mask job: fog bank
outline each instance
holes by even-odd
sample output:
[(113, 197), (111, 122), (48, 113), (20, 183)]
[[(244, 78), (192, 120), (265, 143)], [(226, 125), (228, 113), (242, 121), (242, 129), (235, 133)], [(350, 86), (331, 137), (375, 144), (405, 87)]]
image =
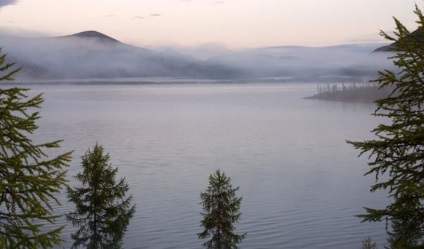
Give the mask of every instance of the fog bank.
[(172, 47), (142, 48), (129, 45), (97, 32), (89, 31), (68, 36), (40, 38), (22, 38), (4, 35), (0, 36), (3, 52), (8, 53), (8, 59), (23, 67), (22, 72), (17, 77), (21, 79), (71, 79), (159, 77), (202, 79), (237, 80), (250, 80), (259, 79), (263, 80), (296, 81), (366, 81), (376, 77), (377, 71), (387, 68), (392, 69), (392, 62), (386, 58), (391, 55), (387, 53), (372, 53), (373, 50), (383, 44), (362, 44), (344, 45), (329, 47), (307, 47), (287, 46), (231, 50), (216, 44), (210, 44), (192, 48), (182, 47)]

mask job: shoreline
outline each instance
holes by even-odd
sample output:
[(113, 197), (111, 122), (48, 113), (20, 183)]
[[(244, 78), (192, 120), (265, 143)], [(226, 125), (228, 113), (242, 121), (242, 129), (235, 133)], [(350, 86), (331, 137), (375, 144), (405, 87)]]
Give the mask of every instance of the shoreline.
[(358, 87), (345, 89), (341, 90), (320, 92), (314, 95), (303, 98), (306, 99), (312, 99), (330, 101), (350, 102), (367, 103), (371, 104), (380, 99), (385, 98), (392, 92), (392, 89), (386, 88), (381, 89), (380, 87), (376, 86), (367, 86), (365, 87)]

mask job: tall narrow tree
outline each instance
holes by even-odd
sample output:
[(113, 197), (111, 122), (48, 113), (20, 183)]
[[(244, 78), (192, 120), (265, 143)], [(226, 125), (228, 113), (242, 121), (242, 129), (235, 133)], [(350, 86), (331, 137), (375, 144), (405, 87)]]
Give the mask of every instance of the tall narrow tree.
[(366, 175), (373, 174), (376, 178), (376, 183), (371, 187), (371, 191), (386, 190), (392, 198), (392, 202), (383, 209), (366, 208), (366, 214), (359, 216), (365, 221), (373, 222), (387, 220), (393, 227), (389, 231), (391, 248), (407, 248), (421, 244), (424, 238), (424, 42), (422, 38), (424, 33), (424, 17), (417, 5), (414, 13), (418, 16), (418, 30), (412, 34), (400, 21), (395, 18), (396, 30), (393, 37), (383, 32), (382, 35), (388, 40), (393, 41), (397, 53), (393, 58), (394, 64), (398, 69), (398, 73), (387, 70), (379, 72), (379, 78), (375, 81), (382, 87), (393, 87), (393, 91), (390, 95), (377, 101), (377, 108), (374, 115), (385, 118), (386, 123), (378, 125), (372, 132), (377, 136), (372, 140), (356, 142), (349, 142), (363, 154), (368, 153), (370, 160), (368, 164), (370, 168)]
[(201, 222), (201, 226), (204, 227), (204, 231), (198, 234), (199, 239), (203, 239), (211, 237), (211, 239), (203, 243), (203, 247), (210, 249), (233, 249), (238, 248), (237, 244), (243, 240), (246, 234), (241, 234), (241, 235), (234, 233), (235, 228), (234, 223), (238, 222), (241, 215), (239, 211), (242, 197), (237, 198), (236, 193), (239, 189), (239, 187), (233, 188), (231, 184), (231, 178), (226, 176), (224, 172), (218, 170), (209, 176), (209, 185), (206, 191), (201, 193), (201, 203), (205, 212), (201, 213), (204, 219)]
[(92, 150), (88, 150), (82, 157), (82, 165), (83, 171), (75, 176), (78, 181), (82, 183), (82, 187), (68, 188), (68, 200), (76, 204), (75, 211), (67, 214), (67, 219), (75, 226), (79, 228), (76, 232), (71, 235), (74, 242), (72, 248), (76, 248), (80, 247), (90, 249), (117, 248), (121, 248), (122, 240), (130, 220), (133, 216), (135, 211), (135, 206), (131, 204), (132, 200), (132, 196), (127, 197), (126, 194), (130, 188), (123, 177), (117, 183), (115, 179), (119, 168), (112, 168), (109, 162), (109, 154), (104, 152), (103, 146), (96, 144)]
[[(44, 225), (49, 224), (54, 224), (58, 216), (53, 214), (53, 205), (60, 205), (55, 196), (61, 189), (66, 186), (65, 169), (71, 158), (71, 152), (65, 153), (55, 157), (46, 155), (49, 148), (59, 148), (60, 141), (49, 142), (41, 144), (34, 143), (31, 138), (33, 134), (38, 128), (36, 122), (40, 117), (39, 112), (33, 110), (39, 109), (44, 100), (41, 94), (30, 98), (25, 94), (30, 90), (16, 87), (8, 88), (0, 87), (0, 248), (50, 248), (61, 243), (60, 234), (62, 227), (50, 229)], [(6, 55), (0, 52), (0, 82), (13, 80), (13, 75), (20, 70), (14, 68), (14, 63), (6, 63)]]
[(361, 249), (377, 249), (376, 242), (375, 242), (369, 237), (368, 237), (362, 241), (362, 245)]

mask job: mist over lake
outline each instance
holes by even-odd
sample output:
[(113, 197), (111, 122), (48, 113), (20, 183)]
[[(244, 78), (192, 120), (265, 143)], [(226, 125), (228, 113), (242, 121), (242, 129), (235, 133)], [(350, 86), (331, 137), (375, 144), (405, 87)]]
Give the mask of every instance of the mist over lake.
[(392, 62), (386, 58), (392, 54), (384, 53), (373, 53), (375, 49), (381, 47), (383, 43), (345, 44), (334, 46), (317, 47), (295, 46), (282, 46), (230, 49), (223, 47), (207, 45), (195, 47), (186, 47), (170, 46), (145, 48), (127, 44), (105, 34), (92, 30), (59, 37), (25, 38), (1, 34), (0, 28), (0, 37), (6, 53), (10, 54), (10, 59), (23, 68), (16, 79), (30, 82), (103, 79), (116, 81), (117, 78), (175, 78), (203, 80), (242, 81), (259, 79), (263, 80), (284, 79), (290, 82), (366, 82), (377, 77), (377, 70), (392, 68)]
[[(112, 166), (119, 168), (118, 175), (127, 179), (137, 209), (124, 239), (124, 248), (200, 248), (202, 242), (196, 238), (200, 230), (200, 192), (206, 190), (209, 174), (219, 168), (231, 177), (233, 186), (240, 186), (239, 196), (243, 196), (241, 207), (242, 215), (236, 231), (248, 234), (239, 248), (359, 248), (363, 239), (370, 235), (381, 246), (385, 244), (384, 223), (378, 224), (362, 223), (354, 215), (363, 213), (362, 206), (383, 207), (387, 201), (384, 193), (368, 193), (374, 178), (362, 176), (367, 170), (366, 157), (357, 158), (357, 152), (345, 140), (360, 140), (371, 138), (369, 131), (382, 121), (370, 115), (375, 107), (371, 104), (334, 102), (302, 99), (316, 93), (316, 84), (210, 84), (110, 85), (31, 85), (32, 92), (44, 92), (45, 101), (41, 113), (40, 128), (34, 135), (37, 142), (49, 141), (60, 138), (64, 139), (61, 151), (74, 150), (74, 159), (68, 173), (71, 187), (76, 184), (72, 177), (80, 171), (80, 156), (98, 141), (110, 153)], [(63, 205), (54, 209), (59, 214), (71, 211), (73, 207), (62, 193), (60, 197)], [(71, 244), (70, 233), (76, 230), (68, 223), (63, 232), (64, 248), (69, 248)]]

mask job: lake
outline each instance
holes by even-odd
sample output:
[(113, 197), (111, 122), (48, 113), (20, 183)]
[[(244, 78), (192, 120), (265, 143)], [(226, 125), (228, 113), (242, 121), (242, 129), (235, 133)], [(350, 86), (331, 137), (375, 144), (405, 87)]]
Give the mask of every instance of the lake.
[[(196, 237), (202, 231), (201, 220), (200, 192), (206, 190), (210, 174), (219, 168), (230, 176), (234, 187), (240, 186), (239, 196), (243, 197), (241, 205), (242, 215), (236, 231), (248, 234), (239, 247), (251, 249), (282, 248), (360, 248), (363, 239), (370, 235), (382, 248), (386, 236), (384, 223), (362, 223), (354, 215), (363, 213), (363, 206), (384, 207), (387, 201), (385, 193), (370, 193), (369, 188), (374, 180), (373, 176), (365, 177), (367, 157), (357, 158), (358, 152), (344, 141), (373, 138), (370, 132), (381, 120), (370, 115), (376, 108), (371, 104), (333, 102), (302, 99), (316, 93), (316, 84), (171, 84), (149, 85), (33, 85), (33, 92), (44, 92), (45, 102), (41, 111), (40, 128), (34, 135), (37, 142), (65, 139), (60, 151), (75, 150), (68, 177), (72, 186), (76, 184), (72, 177), (80, 171), (81, 156), (98, 141), (110, 155), (112, 167), (119, 167), (118, 176), (126, 178), (136, 205), (136, 213), (130, 224), (124, 240), (124, 248), (201, 248), (202, 241)], [(63, 232), (64, 248), (71, 247), (70, 234), (75, 229), (68, 223)], [(63, 205), (55, 209), (58, 214), (73, 210), (64, 193), (60, 198)]]

